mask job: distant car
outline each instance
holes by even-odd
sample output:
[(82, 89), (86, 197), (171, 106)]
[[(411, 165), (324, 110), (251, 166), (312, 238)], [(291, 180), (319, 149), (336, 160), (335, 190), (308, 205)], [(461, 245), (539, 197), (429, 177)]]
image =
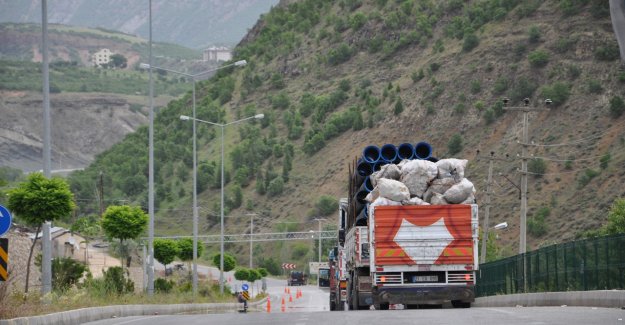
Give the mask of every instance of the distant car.
[(288, 286), (292, 286), (299, 285), (297, 286), (306, 285), (307, 281), (307, 277), (306, 276), (303, 272), (299, 271), (291, 271), (291, 272), (288, 279), (287, 280), (287, 284)]

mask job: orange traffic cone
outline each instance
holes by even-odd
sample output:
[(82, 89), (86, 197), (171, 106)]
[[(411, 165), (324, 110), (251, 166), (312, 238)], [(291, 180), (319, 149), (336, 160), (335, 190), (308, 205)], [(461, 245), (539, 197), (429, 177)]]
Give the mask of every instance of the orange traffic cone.
[(268, 314), (269, 313), (271, 312), (271, 305), (270, 298), (268, 295), (267, 300), (267, 304), (266, 308)]
[(289, 293), (289, 302), (293, 302), (292, 294), (291, 296)]
[(303, 293), (300, 289), (300, 297), (304, 296), (303, 295)]
[(284, 292), (285, 293), (287, 293), (287, 287), (285, 287)]
[(287, 288), (287, 293), (290, 294), (291, 292), (290, 293), (290, 288)]
[(284, 297), (282, 297), (281, 306), (281, 311), (284, 312), (285, 312), (285, 301)]

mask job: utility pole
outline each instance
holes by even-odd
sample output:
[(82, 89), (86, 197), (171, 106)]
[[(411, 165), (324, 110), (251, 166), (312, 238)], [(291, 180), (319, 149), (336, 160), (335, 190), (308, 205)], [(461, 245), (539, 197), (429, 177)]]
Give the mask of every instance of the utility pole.
[[(516, 107), (506, 107), (509, 101), (508, 97), (503, 99), (504, 106), (504, 110), (521, 111), (523, 112), (522, 146), (521, 161), (522, 162), (521, 169), (521, 183), (520, 232), (519, 254), (523, 254), (524, 258), (523, 266), (524, 270), (523, 276), (524, 280), (524, 292), (527, 292), (527, 280), (526, 278), (527, 270), (525, 254), (527, 249), (526, 238), (527, 203), (527, 162), (528, 158), (527, 147), (529, 145), (528, 124), (529, 117), (528, 116), (530, 111), (537, 111), (544, 110), (543, 108), (533, 107), (529, 106), (530, 102), (529, 98), (524, 98), (524, 106)], [(549, 105), (553, 102), (549, 99), (546, 99), (544, 104)]]
[(99, 203), (100, 217), (102, 217), (104, 212), (104, 203), (103, 184), (103, 173), (104, 172), (100, 171), (99, 176)]
[[(43, 145), (43, 169), (45, 177), (51, 178), (51, 131), (50, 110), (49, 87), (49, 70), (48, 47), (48, 30), (47, 7), (47, 0), (42, 0), (42, 63), (43, 85), (43, 108), (44, 112), (43, 117), (44, 124)], [(51, 292), (52, 286), (51, 263), (52, 256), (51, 251), (51, 222), (45, 221), (42, 228), (42, 285), (41, 290), (43, 295)]]
[(485, 263), (486, 259), (487, 242), (488, 238), (490, 225), (489, 224), (489, 213), (491, 202), (491, 192), (492, 176), (494, 152), (492, 150), (490, 153), (489, 162), (488, 177), (487, 184), (485, 210), (485, 218), (484, 218), (482, 239), (480, 255), (480, 263)]
[(316, 218), (312, 220), (316, 220), (318, 223), (318, 262), (321, 262), (321, 244), (322, 246), (321, 239), (321, 221), (327, 220), (323, 218)]
[(252, 269), (253, 267), (253, 234), (254, 216), (257, 214), (255, 213), (246, 214), (251, 217), (250, 222), (250, 240), (249, 238), (250, 251), (249, 268)]

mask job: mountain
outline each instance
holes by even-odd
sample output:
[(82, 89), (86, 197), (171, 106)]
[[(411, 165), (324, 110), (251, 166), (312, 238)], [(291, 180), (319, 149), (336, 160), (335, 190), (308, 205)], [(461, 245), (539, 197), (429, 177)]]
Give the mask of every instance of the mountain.
[[(193, 0), (177, 1), (156, 0), (152, 2), (152, 31), (154, 41), (173, 43), (198, 49), (217, 44), (229, 45), (236, 44), (247, 31), (256, 21), (260, 15), (269, 11), (270, 7), (276, 4), (278, 0), (241, 0), (231, 1), (209, 0)], [(115, 30), (139, 36), (146, 39), (149, 37), (149, 8), (148, 1), (134, 0), (130, 1), (118, 0), (108, 1), (78, 0), (48, 1), (48, 19), (49, 23)], [(41, 1), (33, 0), (28, 1), (0, 0), (0, 22), (27, 23), (41, 23)]]
[[(486, 202), (486, 181), (491, 151), (494, 157), (490, 217), (491, 226), (506, 221), (511, 227), (499, 235), (500, 256), (514, 255), (518, 249), (519, 227), (519, 177), (522, 131), (522, 113), (504, 108), (502, 97), (509, 97), (511, 107), (523, 107), (524, 97), (535, 110), (529, 113), (529, 141), (528, 249), (569, 240), (606, 222), (607, 212), (614, 199), (625, 195), (620, 183), (624, 182), (625, 76), (606, 1), (594, 0), (468, 1), (306, 0), (283, 2), (264, 15), (237, 46), (234, 58), (248, 60), (246, 68), (222, 70), (211, 80), (198, 84), (198, 118), (209, 121), (229, 122), (263, 112), (265, 119), (226, 127), (226, 233), (247, 233), (245, 213), (256, 212), (254, 233), (292, 229), (307, 231), (318, 225), (312, 218), (324, 216), (327, 198), (347, 197), (348, 167), (367, 145), (430, 142), (436, 158), (455, 157), (470, 160), (465, 176), (476, 185), (478, 203)], [(155, 173), (157, 217), (157, 234), (190, 235), (192, 146), (192, 128), (176, 117), (189, 112), (190, 94), (171, 103), (157, 115), (155, 127)], [(97, 201), (93, 194), (98, 173), (104, 170), (106, 198), (123, 198), (147, 208), (147, 130), (139, 130), (97, 157), (90, 167), (71, 176), (72, 189), (84, 200), (79, 213), (94, 213)], [(200, 230), (205, 234), (218, 234), (220, 131), (212, 126), (198, 125)], [(279, 261), (304, 260), (311, 254), (307, 245), (286, 247), (278, 243), (259, 246), (256, 256), (271, 256)], [(244, 261), (247, 248), (243, 245), (227, 245)], [(335, 216), (331, 211), (323, 224), (333, 225)]]

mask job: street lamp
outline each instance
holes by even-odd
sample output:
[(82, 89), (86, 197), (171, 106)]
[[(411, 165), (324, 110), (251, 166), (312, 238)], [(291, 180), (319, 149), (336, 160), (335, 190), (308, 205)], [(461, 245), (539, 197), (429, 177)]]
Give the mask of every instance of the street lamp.
[[(224, 278), (223, 274), (224, 266), (224, 130), (226, 126), (252, 119), (260, 119), (264, 118), (264, 114), (256, 114), (256, 115), (245, 118), (228, 123), (223, 124), (211, 122), (184, 115), (179, 116), (181, 120), (191, 120), (221, 127), (221, 193), (220, 216), (220, 279), (220, 293), (223, 294), (224, 286)], [(194, 144), (196, 136), (195, 129), (194, 129)]]
[(253, 228), (254, 216), (258, 214), (254, 213), (248, 213), (250, 214), (246, 214), (246, 215), (251, 217), (250, 222), (250, 251), (249, 268), (252, 269), (253, 267)]
[[(193, 206), (193, 265), (192, 280), (193, 294), (197, 293), (198, 280), (197, 267), (197, 256), (198, 234), (198, 215), (197, 192), (197, 165), (196, 132), (196, 124), (194, 118), (193, 125)], [(142, 69), (155, 70), (165, 71), (185, 76), (193, 81), (192, 103), (193, 107), (193, 119), (196, 115), (196, 82), (199, 76), (215, 71), (232, 66), (244, 66), (247, 64), (246, 60), (240, 60), (230, 64), (226, 65), (194, 74), (190, 74), (165, 68), (159, 67), (144, 63), (140, 63), (139, 67)]]
[(318, 242), (319, 240), (318, 247), (318, 262), (321, 262), (321, 221), (325, 221), (327, 219), (321, 218), (316, 218), (312, 220), (318, 221)]

